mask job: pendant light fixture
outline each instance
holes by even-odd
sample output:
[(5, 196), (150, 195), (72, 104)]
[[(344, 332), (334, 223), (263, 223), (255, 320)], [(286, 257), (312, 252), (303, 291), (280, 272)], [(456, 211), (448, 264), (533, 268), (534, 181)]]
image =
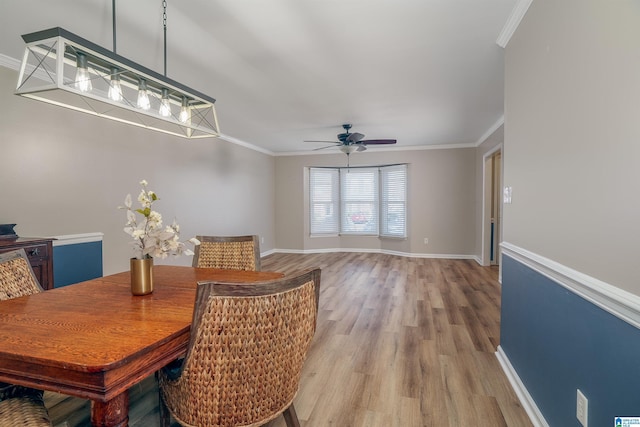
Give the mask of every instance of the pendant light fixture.
[(76, 57), (77, 63), (76, 70), (75, 83), (74, 81), (75, 88), (82, 92), (88, 92), (92, 90), (92, 86), (91, 79), (89, 74), (86, 55), (79, 51)]
[(60, 106), (125, 123), (187, 138), (216, 137), (220, 135), (215, 108), (215, 99), (192, 89), (167, 77), (167, 29), (166, 0), (162, 1), (164, 36), (164, 76), (117, 54), (116, 49), (115, 0), (112, 0), (113, 14), (113, 52), (59, 27), (23, 35), (26, 47), (19, 73), (16, 94)]
[(122, 101), (122, 88), (120, 84), (120, 77), (118, 68), (114, 67), (111, 67), (111, 78), (110, 85), (108, 93), (109, 98), (114, 101)]

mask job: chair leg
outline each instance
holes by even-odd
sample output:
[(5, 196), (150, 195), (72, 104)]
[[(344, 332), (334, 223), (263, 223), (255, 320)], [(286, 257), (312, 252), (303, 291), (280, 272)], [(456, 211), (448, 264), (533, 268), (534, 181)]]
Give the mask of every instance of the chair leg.
[(171, 421), (171, 415), (166, 404), (165, 403), (163, 398), (161, 394), (159, 396), (159, 407), (160, 423), (160, 427), (170, 427)]
[(300, 424), (294, 407), (293, 402), (283, 413), (287, 427), (300, 427)]
[(162, 392), (160, 388), (159, 379), (159, 372), (156, 372), (155, 375), (158, 387), (158, 399), (160, 422), (160, 427), (170, 427), (171, 421), (171, 415), (162, 395)]

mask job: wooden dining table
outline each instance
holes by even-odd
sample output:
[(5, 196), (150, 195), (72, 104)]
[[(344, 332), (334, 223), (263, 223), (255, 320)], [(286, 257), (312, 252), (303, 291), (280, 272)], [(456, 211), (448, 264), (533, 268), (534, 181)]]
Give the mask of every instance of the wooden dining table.
[(281, 272), (257, 272), (159, 265), (154, 267), (154, 292), (144, 296), (133, 296), (130, 289), (130, 273), (125, 272), (10, 300), (0, 301), (0, 381), (61, 393), (91, 400), (91, 422), (93, 426), (124, 426), (128, 425), (129, 388), (187, 352), (196, 290), (198, 281), (243, 282), (258, 282), (283, 277)]

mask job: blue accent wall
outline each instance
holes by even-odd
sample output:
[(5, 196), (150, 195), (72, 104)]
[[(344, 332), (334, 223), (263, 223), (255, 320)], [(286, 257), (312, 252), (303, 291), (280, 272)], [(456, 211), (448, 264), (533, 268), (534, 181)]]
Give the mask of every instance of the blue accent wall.
[(501, 346), (503, 350), (549, 425), (553, 427), (564, 427), (581, 426), (576, 417), (576, 389), (580, 389), (587, 398), (589, 425), (599, 427), (614, 426), (614, 416), (640, 416), (640, 330), (582, 298), (522, 263), (505, 255), (503, 259), (502, 270)]
[(54, 284), (56, 288), (80, 282), (94, 278), (102, 277), (103, 273), (102, 250), (102, 241), (90, 242), (62, 245), (53, 247)]

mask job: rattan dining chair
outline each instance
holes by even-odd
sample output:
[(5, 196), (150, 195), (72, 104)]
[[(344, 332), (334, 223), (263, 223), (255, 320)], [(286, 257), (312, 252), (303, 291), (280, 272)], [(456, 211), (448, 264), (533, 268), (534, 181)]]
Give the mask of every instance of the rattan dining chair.
[(283, 414), (288, 427), (300, 426), (292, 401), (297, 393), (303, 365), (314, 334), (318, 309), (320, 270), (314, 269), (266, 282), (234, 284), (230, 283), (202, 282), (198, 285), (189, 345), (186, 357), (179, 367), (169, 365), (158, 372), (161, 426), (170, 426), (171, 416), (182, 426), (260, 426)]
[[(0, 382), (0, 427), (13, 427), (17, 426), (32, 427), (44, 427), (52, 425), (48, 412), (45, 406), (42, 391), (26, 387)], [(25, 252), (23, 249), (0, 254), (0, 300), (5, 300), (36, 293), (43, 291), (34, 274)]]
[(260, 264), (260, 252), (258, 236), (254, 235), (249, 235), (245, 236), (195, 236), (201, 243), (195, 247), (195, 253), (193, 259), (193, 267), (198, 267), (258, 271), (261, 269)]
[(43, 395), (41, 391), (25, 387), (11, 385), (4, 383), (0, 383), (0, 427), (51, 427), (52, 425), (43, 399)]

